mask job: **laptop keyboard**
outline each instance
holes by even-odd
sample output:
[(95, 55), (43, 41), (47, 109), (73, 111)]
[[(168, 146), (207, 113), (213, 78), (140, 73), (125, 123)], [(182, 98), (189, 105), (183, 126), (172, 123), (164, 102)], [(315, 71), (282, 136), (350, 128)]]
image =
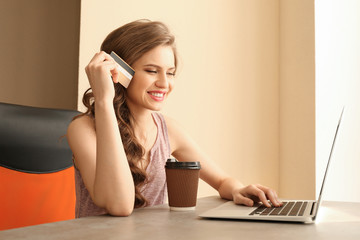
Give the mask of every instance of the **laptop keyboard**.
[(267, 207), (263, 205), (260, 206), (248, 215), (256, 215), (283, 216), (303, 216), (308, 202), (296, 201), (298, 202), (292, 201), (290, 202), (283, 202), (283, 204), (281, 207), (277, 207), (271, 206), (273, 207)]

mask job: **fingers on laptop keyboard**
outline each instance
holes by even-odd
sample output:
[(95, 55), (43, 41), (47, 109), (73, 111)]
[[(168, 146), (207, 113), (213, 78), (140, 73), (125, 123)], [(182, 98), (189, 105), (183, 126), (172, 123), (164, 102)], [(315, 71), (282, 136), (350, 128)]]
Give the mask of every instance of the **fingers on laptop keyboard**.
[(266, 205), (264, 206), (271, 207), (267, 200), (270, 200), (273, 206), (277, 207), (281, 206), (281, 202), (278, 198), (276, 191), (275, 191), (272, 189), (261, 185), (257, 185), (258, 188), (264, 193), (264, 197), (262, 199), (259, 195), (260, 200)]

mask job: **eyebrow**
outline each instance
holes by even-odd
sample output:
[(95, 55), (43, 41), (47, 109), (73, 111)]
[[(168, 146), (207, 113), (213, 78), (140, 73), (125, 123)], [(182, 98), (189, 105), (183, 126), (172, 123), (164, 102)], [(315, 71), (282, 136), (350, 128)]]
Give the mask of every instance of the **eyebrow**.
[[(151, 67), (160, 68), (161, 70), (162, 67), (158, 65), (154, 64), (145, 64), (144, 67)], [(175, 67), (170, 67), (172, 68), (168, 68), (168, 70), (174, 70), (177, 68)]]

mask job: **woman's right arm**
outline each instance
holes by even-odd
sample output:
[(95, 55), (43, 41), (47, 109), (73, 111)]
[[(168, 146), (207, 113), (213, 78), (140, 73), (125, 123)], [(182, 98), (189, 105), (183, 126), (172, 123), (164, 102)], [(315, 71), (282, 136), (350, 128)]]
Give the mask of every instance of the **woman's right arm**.
[(133, 180), (122, 142), (113, 105), (114, 91), (113, 83), (110, 76), (112, 75), (114, 83), (117, 81), (117, 64), (107, 53), (101, 52), (96, 54), (89, 64), (86, 68), (87, 75), (94, 94), (96, 114), (95, 115), (95, 121), (89, 117), (84, 116), (73, 121), (69, 126), (67, 134), (69, 144), (74, 154), (76, 167), (79, 169), (85, 185), (90, 194), (93, 201), (98, 206), (106, 209), (109, 214), (119, 216), (127, 216), (131, 214), (134, 206), (135, 191)]

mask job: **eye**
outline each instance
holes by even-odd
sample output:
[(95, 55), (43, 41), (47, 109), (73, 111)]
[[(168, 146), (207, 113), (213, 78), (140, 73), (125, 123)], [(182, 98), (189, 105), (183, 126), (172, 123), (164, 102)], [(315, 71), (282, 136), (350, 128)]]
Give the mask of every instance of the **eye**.
[(158, 72), (155, 70), (144, 70), (149, 73), (156, 74)]
[(174, 77), (175, 75), (175, 73), (169, 72), (168, 71), (167, 75)]

